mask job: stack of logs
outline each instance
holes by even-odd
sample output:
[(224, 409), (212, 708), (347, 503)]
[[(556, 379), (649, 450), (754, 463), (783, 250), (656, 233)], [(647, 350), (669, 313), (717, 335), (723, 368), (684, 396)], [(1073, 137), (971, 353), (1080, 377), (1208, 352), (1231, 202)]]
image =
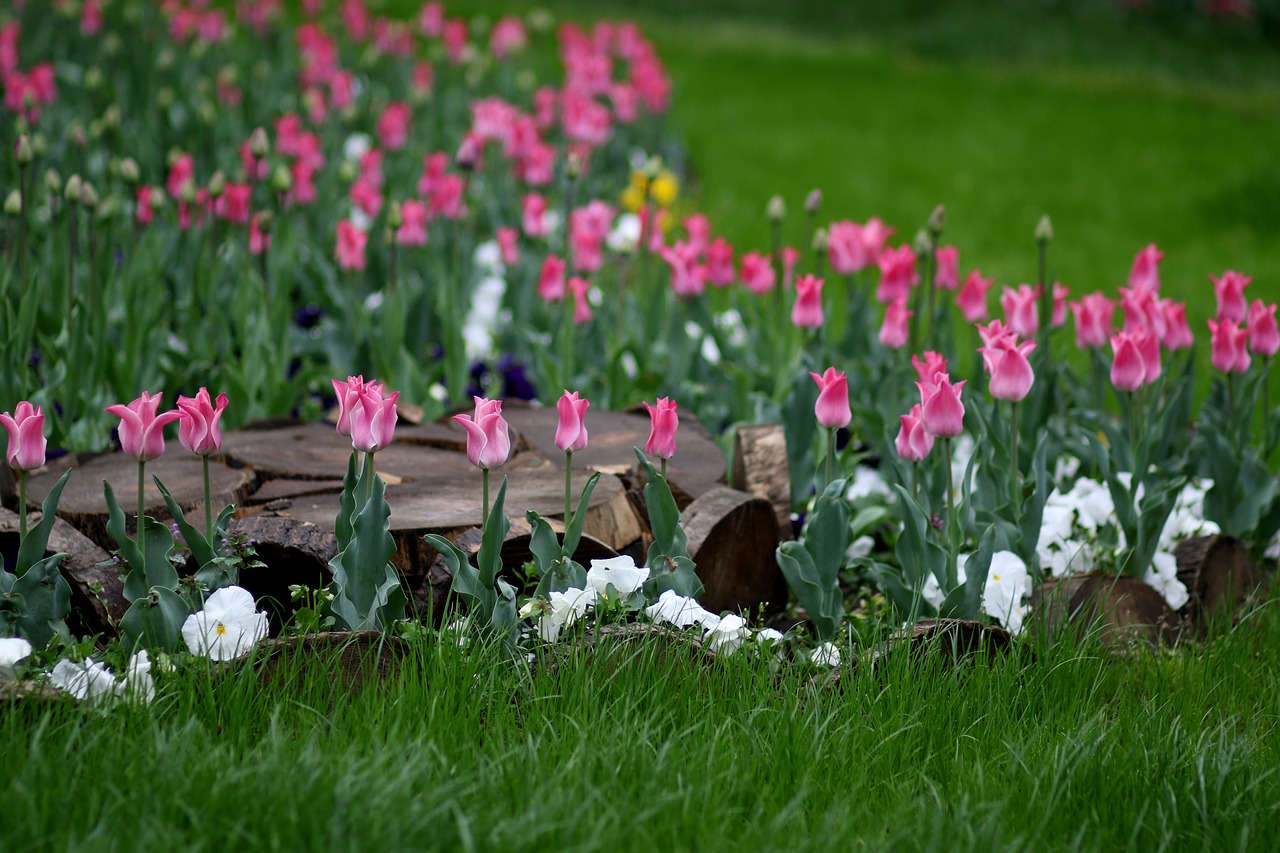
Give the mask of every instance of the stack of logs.
[[(289, 614), (289, 585), (325, 586), (329, 581), (328, 561), (335, 555), (334, 520), (351, 444), (328, 424), (272, 423), (227, 434), (211, 468), (214, 511), (231, 502), (237, 509), (231, 532), (250, 538), (265, 568), (244, 571), (240, 582), (265, 603), (276, 625)], [(790, 537), (788, 472), (782, 428), (772, 424), (740, 429), (728, 477), (723, 452), (693, 421), (684, 418), (668, 474), (705, 590), (703, 604), (713, 611), (774, 612), (785, 606), (787, 590), (773, 555), (781, 536)], [(451, 580), (447, 567), (422, 537), (428, 533), (443, 535), (471, 553), (479, 548), (480, 476), (465, 455), (466, 433), (449, 421), (398, 427), (394, 443), (377, 454), (377, 471), (387, 484), (391, 532), (398, 546), (393, 561), (417, 613), (442, 615)], [(62, 567), (73, 591), (72, 630), (78, 634), (108, 633), (126, 609), (118, 571), (111, 563), (103, 480), (110, 483), (132, 529), (137, 497), (137, 465), (130, 457), (117, 453), (58, 460), (28, 483), (29, 506), (35, 511), (66, 467), (76, 468), (63, 494), (49, 549), (69, 554)], [(629, 553), (641, 564), (650, 538), (633, 447), (644, 447), (650, 422), (644, 414), (592, 410), (589, 446), (572, 456), (574, 489), (580, 489), (594, 470), (602, 473), (589, 505), (578, 561)], [(502, 554), (511, 578), (530, 557), (526, 509), (535, 511), (563, 530), (565, 455), (554, 446), (555, 409), (508, 406), (504, 413), (512, 427), (513, 457), (491, 473), (495, 484), (507, 478), (506, 511), (512, 526)], [(169, 520), (167, 509), (151, 478), (159, 477), (194, 524), (203, 526), (203, 481), (200, 461), (176, 446), (147, 466), (146, 512), (156, 519)], [(16, 546), (17, 517), (0, 509), (0, 544)]]

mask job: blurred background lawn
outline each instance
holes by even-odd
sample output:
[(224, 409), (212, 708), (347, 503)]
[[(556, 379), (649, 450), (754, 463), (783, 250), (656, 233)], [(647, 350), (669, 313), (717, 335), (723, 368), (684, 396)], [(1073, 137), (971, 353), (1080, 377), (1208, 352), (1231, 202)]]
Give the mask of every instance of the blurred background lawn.
[[(738, 0), (551, 0), (543, 5), (559, 20), (636, 19), (653, 40), (675, 83), (673, 130), (687, 142), (693, 202), (710, 216), (714, 228), (740, 247), (767, 245), (764, 205), (777, 192), (789, 203), (788, 239), (801, 240), (801, 204), (810, 188), (824, 190), (823, 219), (881, 217), (899, 228), (897, 239), (909, 240), (937, 203), (947, 205), (947, 240), (960, 246), (962, 269), (980, 268), (1003, 285), (1034, 279), (1033, 229), (1041, 213), (1051, 215), (1057, 237), (1051, 253), (1052, 273), (1076, 293), (1122, 285), (1137, 249), (1152, 240), (1168, 253), (1162, 271), (1165, 293), (1192, 302), (1193, 329), (1205, 340), (1213, 302), (1209, 274), (1232, 268), (1254, 275), (1250, 297), (1280, 298), (1280, 70), (1280, 42), (1256, 21), (1214, 19), (1196, 11), (1200, 3), (1153, 0), (1137, 13), (1115, 0), (1033, 0), (849, 2)], [(496, 15), (530, 10), (528, 3), (448, 2), (449, 13)]]

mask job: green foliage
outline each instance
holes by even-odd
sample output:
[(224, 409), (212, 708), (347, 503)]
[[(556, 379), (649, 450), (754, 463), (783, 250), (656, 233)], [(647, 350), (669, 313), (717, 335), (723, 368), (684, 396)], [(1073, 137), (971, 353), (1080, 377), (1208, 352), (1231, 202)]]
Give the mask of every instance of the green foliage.
[(828, 640), (836, 634), (844, 615), (844, 604), (839, 582), (839, 572), (844, 566), (846, 552), (852, 539), (851, 508), (844, 495), (848, 485), (844, 479), (837, 479), (828, 485), (816, 502), (802, 541), (785, 541), (776, 550), (777, 562), (789, 585), (808, 614), (816, 636), (821, 640)]
[(560, 542), (551, 527), (539, 514), (532, 510), (526, 511), (526, 519), (532, 527), (530, 546), (540, 579), (535, 592), (536, 597), (546, 598), (552, 591), (562, 591), (572, 588), (585, 589), (586, 579), (586, 569), (572, 558), (577, 549), (585, 524), (590, 497), (601, 475), (598, 471), (589, 478), (582, 491), (577, 509), (571, 519), (565, 519), (565, 535)]
[[(397, 620), (404, 618), (407, 601), (391, 558), (395, 552), (395, 544), (390, 532), (390, 507), (385, 498), (386, 485), (374, 470), (373, 454), (368, 454), (363, 470), (349, 493), (345, 488), (341, 498), (339, 516), (335, 526), (343, 527), (345, 517), (348, 532), (345, 546), (329, 562), (333, 579), (331, 589), (334, 596), (328, 607), (338, 628), (351, 631), (386, 630)], [(350, 515), (346, 514), (348, 505), (357, 507)], [(348, 470), (355, 466), (355, 451)]]
[(110, 484), (103, 480), (104, 493), (108, 508), (107, 530), (117, 544), (117, 552), (126, 566), (123, 582), (123, 593), (130, 606), (120, 624), (122, 637), (131, 648), (144, 647), (155, 650), (175, 650), (181, 648), (181, 628), (193, 607), (179, 595), (179, 577), (171, 556), (175, 544), (170, 527), (148, 516), (139, 517), (138, 522), (144, 533), (144, 549), (139, 549), (137, 541), (127, 535), (124, 514), (117, 502)]
[(665, 591), (669, 589), (683, 596), (696, 598), (702, 594), (704, 586), (696, 574), (694, 562), (689, 554), (687, 537), (680, 523), (680, 513), (668, 483), (641, 451), (635, 450), (646, 481), (643, 491), (650, 527), (654, 538), (647, 551), (646, 564), (651, 573), (643, 588), (646, 599), (655, 600)]
[(20, 544), (14, 572), (10, 573), (0, 566), (0, 636), (22, 636), (27, 638), (37, 650), (45, 648), (54, 636), (71, 639), (64, 620), (70, 610), (70, 588), (58, 569), (66, 555), (62, 553), (45, 556), (50, 534), (56, 521), (57, 504), (71, 472), (67, 471), (59, 479), (42, 504), (42, 517), (39, 523), (30, 528)]
[(187, 520), (181, 507), (158, 478), (153, 479), (166, 503), (168, 509), (196, 563), (197, 569), (194, 578), (202, 593), (207, 595), (223, 587), (238, 584), (239, 578), (240, 562), (234, 555), (223, 553), (217, 545), (227, 536), (227, 526), (234, 512), (234, 505), (226, 505), (216, 518), (211, 533), (207, 536)]

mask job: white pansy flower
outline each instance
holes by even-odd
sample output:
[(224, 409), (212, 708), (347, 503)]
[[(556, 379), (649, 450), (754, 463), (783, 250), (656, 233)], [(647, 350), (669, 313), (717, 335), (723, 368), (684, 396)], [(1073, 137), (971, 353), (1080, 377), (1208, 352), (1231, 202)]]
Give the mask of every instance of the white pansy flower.
[(544, 230), (549, 238), (554, 238), (560, 230), (562, 222), (562, 217), (558, 211), (553, 209), (547, 209), (542, 216), (542, 225)]
[(1265, 557), (1272, 560), (1280, 560), (1280, 531), (1277, 531), (1268, 544), (1264, 552)]
[(778, 643), (784, 639), (783, 633), (773, 628), (765, 628), (756, 633), (755, 639), (758, 644), (764, 645)]
[[(957, 497), (963, 493), (964, 485), (964, 477), (975, 447), (972, 437), (967, 433), (963, 433), (953, 441), (951, 465), (952, 469), (952, 480)], [(972, 477), (969, 485), (972, 489), (973, 483)], [(974, 473), (976, 477), (976, 467)]]
[(712, 365), (720, 364), (721, 354), (718, 346), (712, 336), (709, 335), (703, 338), (700, 349), (700, 353), (704, 361)]
[(748, 340), (745, 324), (740, 313), (735, 309), (731, 308), (719, 313), (715, 317), (715, 323), (718, 329), (727, 334), (729, 344), (736, 348), (744, 347)]
[(682, 627), (698, 624), (705, 627), (718, 617), (706, 610), (693, 598), (680, 595), (672, 590), (665, 590), (656, 603), (645, 609), (645, 614), (656, 623), (667, 623)]
[(878, 470), (864, 465), (856, 466), (845, 496), (851, 501), (858, 500), (874, 495), (883, 495), (887, 496), (892, 494), (890, 487)]
[(505, 266), (502, 259), (501, 249), (497, 241), (492, 239), (480, 243), (476, 246), (473, 255), (474, 264), (480, 272), (502, 277), (505, 272)]
[(256, 643), (266, 637), (268, 628), (268, 615), (264, 612), (257, 612), (252, 594), (237, 585), (217, 589), (206, 601), (203, 610), (188, 617), (180, 631), (190, 652), (195, 655), (208, 657), (215, 661), (231, 660), (248, 654)]
[(506, 282), (498, 276), (491, 275), (479, 280), (472, 295), (471, 304), (464, 322), (462, 333), (468, 358), (475, 359), (492, 352), (494, 332), (499, 322), (502, 302), (506, 288)]
[(606, 245), (611, 251), (619, 253), (629, 253), (635, 250), (640, 238), (641, 230), (641, 223), (639, 217), (633, 213), (625, 213), (618, 218), (606, 239)]
[(362, 232), (368, 233), (372, 227), (373, 223), (373, 219), (358, 206), (354, 205), (352, 206), (349, 218), (353, 225)]
[(16, 679), (16, 665), (21, 661), (31, 655), (33, 648), (29, 641), (23, 638), (15, 637), (0, 638), (0, 679)]
[(869, 556), (874, 547), (875, 541), (871, 536), (863, 535), (854, 540), (846, 551), (846, 557), (851, 560)]
[(88, 657), (85, 661), (77, 663), (64, 659), (57, 663), (50, 674), (50, 680), (52, 684), (70, 694), (79, 701), (96, 700), (115, 695), (118, 689), (117, 681), (113, 673), (100, 663)]
[(1023, 600), (1030, 592), (1030, 579), (1025, 562), (1011, 551), (999, 551), (992, 555), (982, 599), (983, 610), (994, 618), (1012, 634), (1020, 634), (1026, 609)]
[(551, 593), (548, 601), (549, 609), (539, 620), (539, 636), (546, 642), (553, 643), (557, 641), (561, 631), (573, 624), (580, 618), (596, 603), (596, 593), (593, 587), (589, 586), (585, 589), (573, 588), (562, 592), (556, 591)]
[(608, 586), (612, 585), (617, 594), (623, 597), (629, 596), (641, 588), (650, 575), (650, 569), (646, 567), (637, 567), (632, 557), (624, 555), (604, 560), (593, 559), (587, 574), (587, 580), (589, 584), (600, 597), (607, 593)]
[(153, 678), (151, 674), (152, 663), (146, 650), (142, 650), (135, 653), (130, 659), (121, 688), (124, 695), (138, 700), (148, 705), (155, 696), (155, 687)]
[(343, 145), (343, 155), (344, 159), (352, 161), (359, 161), (372, 147), (372, 140), (369, 135), (362, 133), (353, 133), (347, 137)]
[(724, 654), (733, 654), (751, 634), (744, 618), (733, 613), (720, 618), (712, 625), (706, 629), (705, 639), (711, 652)]
[(838, 667), (841, 662), (841, 655), (839, 649), (833, 644), (825, 641), (822, 645), (815, 649), (810, 654), (810, 661), (821, 666), (834, 667)]
[(1170, 553), (1159, 551), (1153, 556), (1151, 565), (1144, 574), (1143, 581), (1160, 593), (1173, 610), (1180, 610), (1189, 601), (1189, 594), (1185, 586), (1177, 577), (1177, 563), (1175, 557)]

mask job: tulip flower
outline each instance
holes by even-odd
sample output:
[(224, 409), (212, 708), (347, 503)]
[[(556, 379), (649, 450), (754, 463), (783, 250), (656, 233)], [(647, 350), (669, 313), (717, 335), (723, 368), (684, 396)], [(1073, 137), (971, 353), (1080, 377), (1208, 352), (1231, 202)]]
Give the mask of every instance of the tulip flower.
[(368, 236), (349, 220), (343, 219), (337, 223), (337, 241), (336, 256), (340, 267), (344, 270), (363, 270), (366, 265), (365, 251)]
[(1134, 335), (1144, 364), (1144, 384), (1149, 385), (1155, 382), (1162, 373), (1160, 343), (1156, 333), (1150, 329), (1144, 329), (1135, 331)]
[(1026, 356), (1036, 348), (1035, 340), (1027, 340), (1019, 344), (1014, 336), (1003, 336), (991, 345), (979, 348), (987, 372), (990, 376), (989, 389), (993, 397), (1016, 403), (1025, 398), (1034, 382), (1034, 374)]
[(1158, 291), (1160, 286), (1158, 266), (1164, 255), (1153, 242), (1140, 250), (1135, 257), (1128, 279), (1128, 287), (1133, 290)]
[(1221, 319), (1216, 321), (1211, 319), (1208, 323), (1211, 333), (1211, 360), (1214, 368), (1224, 373), (1242, 373), (1248, 370), (1251, 360), (1247, 346), (1248, 331), (1236, 322)]
[(490, 469), (505, 464), (511, 453), (509, 426), (501, 414), (501, 401), (477, 397), (473, 398), (475, 405), (474, 415), (457, 414), (452, 418), (467, 431), (467, 455), (470, 462), (482, 470), (482, 495), (483, 517), (487, 523), (489, 512), (488, 487)]
[(848, 385), (845, 372), (836, 372), (835, 367), (828, 367), (822, 375), (810, 373), (820, 390), (815, 406), (815, 414), (818, 424), (828, 430), (828, 445), (826, 463), (826, 482), (830, 483), (833, 479), (834, 461), (836, 453), (836, 432), (850, 423), (852, 415), (849, 403)]
[[(351, 417), (355, 409), (359, 404), (361, 394), (366, 385), (363, 376), (349, 376), (346, 381), (338, 380), (332, 380), (332, 385), (338, 402), (339, 410), (336, 428), (339, 434), (348, 437), (352, 435)], [(374, 380), (367, 384), (381, 395), (382, 385)]]
[(961, 311), (967, 322), (974, 323), (987, 319), (989, 315), (987, 304), (987, 293), (994, 283), (994, 279), (983, 278), (979, 270), (974, 270), (968, 276), (956, 296), (955, 300), (957, 306)]
[(770, 291), (776, 286), (776, 274), (768, 257), (756, 252), (747, 252), (740, 258), (740, 278), (744, 285), (754, 294), (761, 295)]
[(944, 246), (936, 249), (935, 256), (937, 267), (935, 275), (935, 283), (937, 287), (944, 290), (955, 291), (959, 285), (958, 261), (959, 263), (958, 248), (954, 246)]
[(526, 236), (532, 239), (537, 238), (544, 238), (548, 236), (549, 230), (545, 214), (548, 206), (545, 197), (535, 193), (525, 194), (522, 200), (522, 228)]
[(384, 396), (381, 385), (377, 383), (367, 383), (361, 389), (350, 414), (351, 436), (354, 449), (369, 454), (370, 464), (373, 454), (389, 445), (392, 441), (397, 419), (397, 404), (399, 392)]
[(833, 272), (840, 275), (853, 275), (868, 266), (867, 250), (863, 240), (863, 226), (851, 221), (832, 222), (827, 228), (827, 243), (828, 261)]
[(646, 454), (659, 457), (662, 461), (662, 475), (666, 477), (666, 465), (668, 460), (673, 457), (676, 451), (676, 433), (678, 425), (677, 405), (668, 398), (657, 398), (656, 405), (652, 406), (646, 401), (644, 405), (651, 418), (651, 431), (645, 447)]
[(137, 545), (140, 553), (145, 554), (145, 526), (143, 521), (145, 508), (145, 463), (164, 454), (164, 442), (163, 429), (169, 423), (182, 417), (179, 409), (157, 414), (163, 394), (150, 395), (144, 391), (140, 397), (127, 405), (117, 404), (107, 407), (106, 411), (121, 418), (118, 432), (123, 451), (138, 460), (137, 517)]
[(1238, 323), (1246, 319), (1248, 310), (1243, 291), (1251, 282), (1251, 277), (1235, 271), (1225, 271), (1221, 277), (1209, 276), (1213, 282), (1217, 307), (1217, 320)]
[(585, 423), (585, 416), (590, 404), (588, 400), (579, 397), (578, 393), (566, 390), (556, 404), (558, 423), (554, 439), (555, 445), (566, 454), (565, 470), (565, 511), (564, 522), (566, 527), (570, 524), (572, 513), (571, 493), (572, 454), (585, 448), (588, 443), (588, 434)]
[(1192, 346), (1194, 338), (1187, 321), (1185, 304), (1170, 301), (1165, 304), (1165, 315), (1167, 329), (1163, 344), (1168, 350), (1175, 350), (1188, 348)]
[(929, 383), (917, 382), (916, 384), (922, 395), (922, 421), (926, 430), (935, 437), (949, 439), (960, 435), (963, 430), (963, 421), (965, 410), (960, 398), (962, 390), (967, 380), (952, 385), (949, 376), (944, 373), (939, 373), (934, 376), (931, 389)]
[(428, 211), (426, 204), (421, 201), (413, 199), (407, 199), (401, 205), (401, 223), (395, 232), (394, 238), (397, 244), (404, 246), (422, 246), (427, 243), (428, 237), (426, 226)]
[(566, 265), (564, 261), (555, 255), (548, 255), (542, 267), (537, 285), (538, 294), (546, 302), (558, 301), (565, 297), (565, 277)]
[(1003, 338), (1012, 336), (1016, 337), (1017, 333), (997, 318), (990, 321), (987, 325), (975, 324), (977, 330), (984, 346), (992, 346)]
[(879, 332), (879, 340), (882, 345), (891, 349), (900, 349), (908, 345), (909, 339), (909, 319), (914, 316), (914, 312), (907, 310), (908, 295), (903, 295), (894, 299), (886, 306), (884, 319)]
[(782, 247), (781, 254), (783, 277), (783, 289), (790, 289), (793, 285), (795, 278), (795, 270), (799, 257), (799, 251), (791, 246)]
[(201, 386), (195, 398), (179, 396), (175, 404), (180, 413), (179, 430), (179, 442), (188, 450), (202, 457), (204, 481), (205, 534), (212, 539), (213, 522), (209, 462), (209, 455), (221, 448), (222, 439), (219, 422), (228, 403), (227, 394), (219, 393), (215, 407), (206, 388)]
[(519, 258), (518, 236), (519, 232), (514, 228), (507, 226), (496, 228), (495, 236), (498, 243), (503, 264), (507, 267), (515, 266), (518, 262)]
[(699, 261), (699, 254), (695, 247), (683, 241), (678, 241), (671, 247), (664, 248), (659, 252), (662, 259), (668, 263), (671, 269), (671, 289), (677, 297), (689, 298), (703, 294), (705, 287), (707, 270)]
[(798, 328), (821, 328), (824, 322), (822, 299), (822, 289), (825, 281), (812, 275), (804, 275), (795, 283), (796, 295), (791, 314), (792, 324)]
[(1039, 327), (1038, 302), (1040, 291), (1039, 287), (1033, 288), (1029, 285), (1023, 284), (1016, 289), (1005, 287), (1000, 299), (1007, 325), (1021, 337), (1035, 337)]
[(1113, 353), (1113, 360), (1111, 370), (1111, 382), (1118, 391), (1134, 392), (1144, 385), (1147, 368), (1134, 333), (1122, 331), (1111, 336), (1110, 340)]
[(875, 298), (882, 303), (887, 304), (909, 295), (911, 288), (919, 282), (919, 276), (916, 267), (917, 257), (911, 246), (903, 245), (895, 249), (889, 249), (878, 253), (877, 263), (881, 272), (881, 277), (877, 287)]
[(939, 353), (934, 351), (926, 351), (922, 360), (916, 355), (911, 355), (911, 362), (916, 371), (920, 381), (931, 382), (935, 375), (940, 372), (946, 373), (948, 368), (947, 359)]
[(1053, 300), (1050, 323), (1051, 327), (1060, 327), (1065, 324), (1067, 309), (1067, 302), (1066, 298), (1071, 291), (1068, 287), (1055, 282), (1052, 287), (1052, 294)]
[(708, 246), (706, 250), (706, 280), (716, 287), (725, 287), (733, 284), (737, 278), (734, 263), (734, 253), (733, 246), (722, 237), (717, 237)]
[(916, 463), (926, 458), (933, 448), (934, 437), (925, 430), (921, 418), (921, 404), (915, 404), (907, 415), (900, 415), (900, 430), (894, 444), (901, 458)]
[(1260, 300), (1255, 300), (1248, 308), (1248, 323), (1249, 349), (1255, 354), (1268, 359), (1280, 350), (1280, 332), (1277, 327), (1277, 303), (1265, 304)]
[(1082, 349), (1103, 347), (1108, 344), (1111, 326), (1116, 304), (1100, 292), (1084, 295), (1080, 302), (1070, 301), (1069, 307), (1075, 318), (1077, 346)]
[(29, 401), (21, 401), (15, 408), (15, 413), (0, 413), (0, 423), (7, 429), (9, 440), (7, 454), (7, 461), (17, 474), (19, 490), (20, 539), (26, 535), (27, 519), (26, 489), (29, 472), (45, 465), (47, 441), (43, 432), (44, 416), (40, 407), (33, 407)]

